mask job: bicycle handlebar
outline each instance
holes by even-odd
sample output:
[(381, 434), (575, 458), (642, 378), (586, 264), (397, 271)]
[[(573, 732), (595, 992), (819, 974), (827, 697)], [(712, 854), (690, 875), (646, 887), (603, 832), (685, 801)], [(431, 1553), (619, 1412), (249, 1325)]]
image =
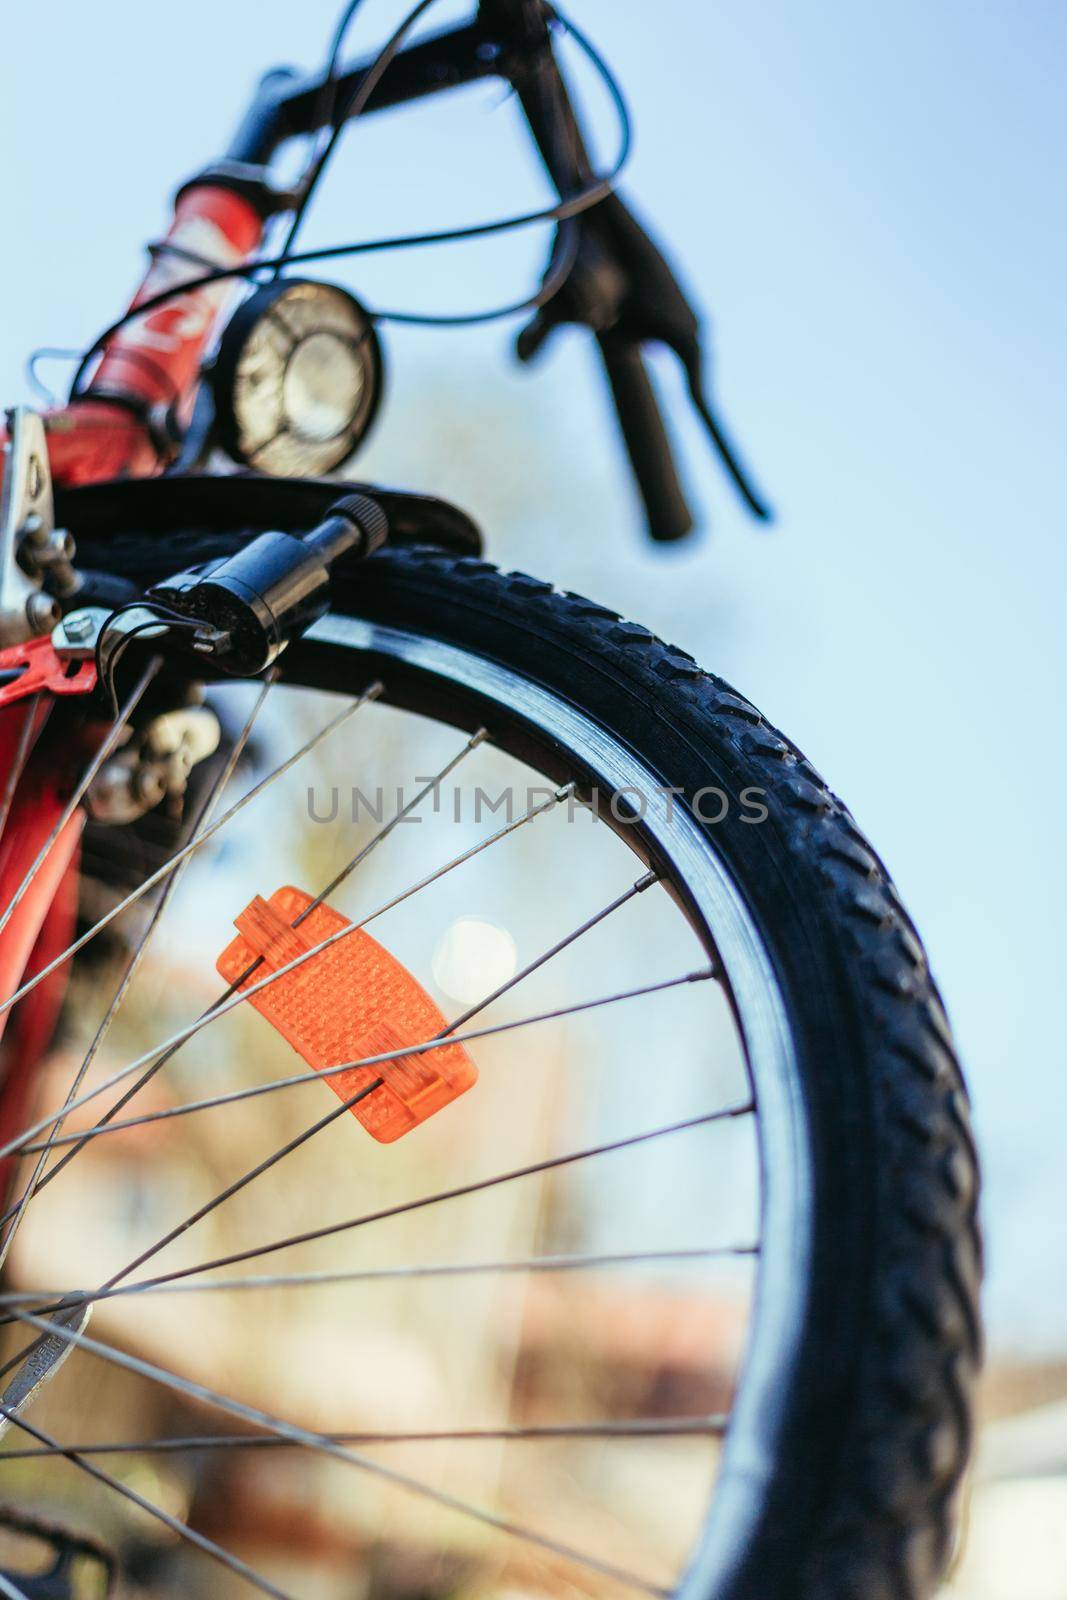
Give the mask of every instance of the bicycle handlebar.
[[(654, 341), (671, 347), (684, 367), (695, 406), (743, 499), (758, 517), (768, 514), (733, 453), (701, 389), (700, 324), (665, 257), (614, 190), (559, 226), (548, 271), (552, 272), (562, 228), (578, 232), (568, 277), (519, 336), (516, 353), (525, 361), (535, 354), (552, 331), (566, 321), (589, 328), (598, 340), (621, 430), (653, 538), (673, 541), (689, 531), (692, 520), (675, 466), (667, 428), (645, 364), (643, 346)], [(551, 180), (563, 202), (587, 191), (598, 179), (552, 41), (553, 10), (546, 0), (480, 0), (473, 19), (398, 50), (386, 73), (377, 76), (362, 111), (370, 113), (489, 77), (503, 78), (513, 88)], [(261, 231), (260, 218), (293, 205), (293, 197), (271, 189), (264, 168), (281, 144), (332, 125), (336, 109), (352, 107), (376, 64), (374, 59), (356, 64), (333, 78), (279, 69), (266, 74), (221, 163), (194, 177), (181, 193), (198, 191), (197, 206), (206, 191), (243, 202), (253, 232)], [(99, 391), (107, 356), (91, 387)]]
[[(374, 61), (366, 60), (337, 75), (332, 94), (325, 94), (328, 85), (321, 74), (303, 75), (290, 68), (273, 69), (262, 76), (254, 99), (225, 152), (228, 160), (255, 166), (266, 164), (282, 144), (292, 138), (308, 136), (320, 131), (330, 121), (331, 107), (353, 104)], [(501, 64), (503, 46), (478, 18), (466, 24), (441, 31), (400, 50), (368, 99), (362, 114), (383, 110), (485, 78), (506, 76)]]

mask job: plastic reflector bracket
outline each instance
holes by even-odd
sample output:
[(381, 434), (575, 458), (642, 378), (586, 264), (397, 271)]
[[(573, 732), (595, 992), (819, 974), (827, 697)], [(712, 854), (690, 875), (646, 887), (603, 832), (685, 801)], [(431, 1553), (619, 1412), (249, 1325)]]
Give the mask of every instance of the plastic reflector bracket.
[(19, 699), (43, 691), (56, 695), (88, 694), (95, 688), (97, 676), (95, 664), (91, 658), (77, 662), (68, 662), (59, 657), (48, 634), (0, 650), (0, 707)]
[[(435, 1039), (447, 1029), (447, 1021), (414, 976), (389, 952), (363, 930), (356, 929), (250, 997), (250, 1002), (316, 1071)], [(351, 1107), (354, 1116), (380, 1142), (393, 1142), (462, 1094), (476, 1082), (477, 1071), (462, 1045), (455, 1043), (335, 1074), (326, 1080), (343, 1101), (380, 1079), (381, 1085)], [(239, 933), (218, 958), (217, 970), (230, 985), (249, 973), (239, 987), (246, 990), (352, 923), (325, 903), (318, 905), (294, 928), (293, 923), (311, 904), (313, 897), (294, 887), (282, 887), (267, 900), (257, 896), (234, 921)]]

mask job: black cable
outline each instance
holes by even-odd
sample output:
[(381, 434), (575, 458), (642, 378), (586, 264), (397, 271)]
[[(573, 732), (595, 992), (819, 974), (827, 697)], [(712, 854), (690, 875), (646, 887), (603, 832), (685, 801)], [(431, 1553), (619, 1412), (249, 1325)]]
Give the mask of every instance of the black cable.
[(102, 653), (106, 635), (114, 622), (119, 616), (139, 606), (140, 602), (128, 602), (114, 609), (99, 629), (94, 649), (94, 659), (98, 685), (105, 687), (110, 695), (114, 717), (119, 713), (114, 691), (113, 682), (109, 684)]
[[(125, 652), (137, 636), (160, 625), (196, 632), (200, 630), (200, 624), (157, 602), (139, 599), (127, 602), (113, 610), (100, 628), (94, 650), (98, 684), (104, 688), (110, 700), (113, 717), (118, 718), (119, 708), (115, 684), (118, 667)], [(103, 656), (103, 649), (108, 632), (118, 617), (133, 610), (146, 610), (153, 613), (148, 620), (131, 628), (117, 643), (105, 664)]]
[[(216, 283), (254, 277), (258, 272), (287, 265), (336, 259), (341, 257), (465, 241), (515, 230), (544, 222), (562, 222), (578, 216), (607, 197), (628, 161), (632, 144), (632, 123), (623, 93), (606, 62), (585, 35), (557, 11), (555, 16), (587, 56), (604, 83), (616, 109), (620, 125), (620, 146), (616, 159), (608, 171), (570, 197), (548, 207), (452, 229), (353, 242), (287, 254), (212, 271), (151, 296), (110, 325), (86, 351), (72, 380), (70, 399), (78, 398), (87, 368), (111, 338), (136, 317), (144, 316), (183, 294), (193, 292)], [(536, 294), (522, 301), (482, 313), (436, 318), (428, 314), (387, 311), (371, 313), (375, 320), (405, 322), (415, 325), (464, 326), (501, 319), (545, 304), (545, 283)], [(552, 273), (553, 293), (558, 289), (557, 274)]]
[(503, 319), (531, 310), (538, 310), (556, 296), (568, 278), (577, 258), (580, 239), (578, 225), (572, 217), (560, 222), (559, 233), (563, 246), (537, 292), (519, 301), (485, 311), (467, 313), (441, 314), (380, 310), (369, 313), (375, 321), (389, 321), (400, 325), (445, 328), (477, 325)]
[[(560, 226), (560, 238), (564, 247), (556, 253), (556, 259), (535, 293), (518, 301), (480, 312), (447, 314), (418, 313), (388, 310), (378, 311), (363, 307), (371, 323), (385, 320), (407, 326), (453, 328), (485, 324), (542, 308), (560, 291), (569, 276), (577, 257), (580, 238), (574, 219), (565, 219)], [(92, 392), (71, 389), (70, 402)], [(95, 347), (82, 358), (82, 371), (96, 352)], [(360, 344), (369, 335), (365, 334), (353, 343)], [(105, 340), (111, 336), (110, 331), (101, 337)], [(124, 356), (137, 354), (124, 351)], [(300, 256), (285, 259), (300, 260)]]
[[(102, 676), (98, 675), (98, 683), (104, 688), (109, 700), (113, 719), (117, 719), (120, 714), (115, 679), (118, 666), (129, 643), (137, 634), (160, 625), (157, 619), (149, 623), (145, 623), (134, 629), (122, 638), (113, 651)], [(96, 654), (99, 658), (99, 640)]]
[(338, 78), (341, 52), (351, 24), (363, 0), (350, 0), (335, 25), (330, 47), (326, 57), (323, 82), (313, 122), (321, 130), (333, 126), (335, 120), (338, 89)]
[[(294, 213), (282, 253), (289, 253), (317, 182), (332, 152), (338, 120), (337, 105), (339, 86), (339, 71), (341, 52), (351, 24), (363, 0), (349, 0), (335, 27), (325, 64), (323, 81), (312, 121), (321, 134), (325, 132), (325, 140), (320, 139), (320, 151), (311, 160), (306, 168), (299, 187), (302, 192)], [(280, 267), (274, 270), (277, 277)]]
[(153, 261), (161, 255), (168, 254), (199, 267), (203, 270), (213, 270), (217, 263), (209, 257), (180, 245), (169, 239), (152, 240), (145, 246), (146, 252)]
[[(284, 257), (290, 255), (315, 189), (339, 141), (345, 123), (361, 115), (372, 93), (412, 27), (433, 0), (418, 4), (401, 23), (371, 65), (357, 93), (346, 107), (338, 107), (340, 55), (347, 32), (362, 0), (350, 0), (335, 29), (325, 69), (324, 78), (316, 119), (326, 132), (325, 140), (306, 170), (300, 185), (300, 198), (294, 211), (281, 253)], [(280, 276), (282, 265), (275, 267), (274, 277)]]

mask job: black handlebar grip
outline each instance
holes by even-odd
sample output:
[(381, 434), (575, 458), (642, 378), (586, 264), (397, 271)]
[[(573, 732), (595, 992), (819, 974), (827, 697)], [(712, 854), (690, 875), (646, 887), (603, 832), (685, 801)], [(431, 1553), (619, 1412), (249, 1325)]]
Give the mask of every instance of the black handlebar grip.
[(692, 530), (693, 520), (679, 479), (662, 414), (642, 355), (640, 342), (631, 335), (610, 329), (597, 336), (637, 486), (645, 507), (649, 534), (655, 541), (668, 542), (682, 538)]

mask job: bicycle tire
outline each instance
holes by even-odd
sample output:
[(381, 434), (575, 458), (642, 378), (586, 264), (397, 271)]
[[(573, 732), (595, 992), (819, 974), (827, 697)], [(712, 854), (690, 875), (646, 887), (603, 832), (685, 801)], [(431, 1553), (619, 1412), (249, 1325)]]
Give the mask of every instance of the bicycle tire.
[(815, 1203), (808, 1313), (773, 1467), (747, 1547), (705, 1592), (717, 1600), (893, 1600), (930, 1593), (951, 1553), (954, 1505), (971, 1444), (971, 1388), (980, 1361), (978, 1171), (963, 1081), (943, 1006), (922, 947), (885, 867), (845, 808), (799, 751), (727, 683), (700, 669), (691, 657), (599, 605), (520, 574), (503, 574), (488, 563), (421, 550), (380, 555), (339, 593), (343, 610), (477, 650), (567, 698), (628, 743), (687, 798), (710, 783), (738, 800), (746, 787), (764, 788), (769, 816), (761, 826), (709, 829), (750, 907), (788, 999), (814, 1160)]
[[(763, 1392), (758, 1444), (727, 1439), (723, 1481), (704, 1538), (678, 1593), (704, 1600), (884, 1600), (929, 1595), (950, 1554), (954, 1508), (969, 1449), (972, 1384), (980, 1361), (978, 1175), (963, 1082), (942, 1005), (920, 942), (880, 859), (808, 761), (729, 685), (698, 667), (691, 657), (598, 605), (521, 574), (503, 574), (487, 563), (424, 549), (386, 550), (338, 580), (335, 611), (284, 657), (286, 679), (315, 687), (340, 688), (356, 653), (374, 670), (391, 636), (416, 639), (426, 647), (419, 660), (391, 660), (390, 699), (432, 708), (442, 720), (493, 727), (494, 710), (477, 691), (459, 690), (433, 663), (450, 646), (503, 669), (582, 713), (673, 788), (736, 886), (758, 932), (786, 1004), (796, 1072), (791, 1127), (775, 1131), (792, 1142), (798, 1169), (791, 1182), (810, 1182), (809, 1222), (792, 1265), (801, 1288), (789, 1362)], [(712, 785), (742, 806), (745, 790), (762, 790), (767, 816), (758, 827), (715, 827), (698, 817), (694, 797)], [(103, 542), (91, 554), (97, 565), (145, 580), (162, 573), (159, 548), (129, 541), (121, 551)], [(531, 723), (528, 734), (543, 771), (552, 772), (553, 746)], [(198, 536), (196, 558), (222, 553), (228, 542)], [(182, 558), (177, 539), (168, 543), (167, 563)]]

